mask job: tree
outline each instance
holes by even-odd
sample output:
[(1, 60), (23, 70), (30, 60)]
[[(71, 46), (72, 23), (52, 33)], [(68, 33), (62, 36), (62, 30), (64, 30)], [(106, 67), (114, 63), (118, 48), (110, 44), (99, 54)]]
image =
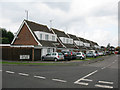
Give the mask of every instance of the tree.
[(10, 44), (12, 41), (14, 37), (14, 34), (10, 31), (5, 30), (7, 29), (1, 28), (0, 29), (0, 35), (1, 33), (0, 38), (0, 43), (5, 44)]

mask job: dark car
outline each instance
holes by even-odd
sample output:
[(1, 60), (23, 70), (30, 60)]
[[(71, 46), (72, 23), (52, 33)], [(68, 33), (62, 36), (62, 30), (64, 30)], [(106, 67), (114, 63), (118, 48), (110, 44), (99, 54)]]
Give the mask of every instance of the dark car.
[(119, 54), (120, 56), (120, 52), (119, 50), (117, 54)]
[(72, 58), (71, 52), (67, 51), (63, 51), (60, 53), (63, 53), (65, 61), (66, 60), (71, 60)]
[(76, 57), (77, 57), (75, 52), (70, 52), (72, 56), (72, 59), (76, 59)]
[(106, 55), (111, 55), (110, 51), (106, 51)]

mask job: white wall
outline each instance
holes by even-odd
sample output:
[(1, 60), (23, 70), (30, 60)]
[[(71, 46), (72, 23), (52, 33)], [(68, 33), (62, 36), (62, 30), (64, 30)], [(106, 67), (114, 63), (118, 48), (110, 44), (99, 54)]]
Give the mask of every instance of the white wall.
[(83, 44), (87, 47), (90, 47), (90, 43), (85, 43)]
[(75, 40), (74, 42), (79, 46), (83, 46), (83, 42), (81, 41)]
[(100, 46), (94, 45), (95, 48), (100, 48)]
[[(64, 37), (59, 37), (63, 43), (68, 44), (73, 44), (73, 39)], [(67, 41), (68, 41), (68, 42), (67, 43)]]
[(34, 32), (40, 41), (41, 39), (40, 38), (40, 34), (42, 34), (42, 40), (45, 40), (45, 35), (48, 35), (49, 37), (48, 41), (53, 41), (52, 38), (52, 36), (55, 36), (55, 41), (57, 41), (57, 35), (55, 34), (48, 33), (40, 31), (34, 31)]

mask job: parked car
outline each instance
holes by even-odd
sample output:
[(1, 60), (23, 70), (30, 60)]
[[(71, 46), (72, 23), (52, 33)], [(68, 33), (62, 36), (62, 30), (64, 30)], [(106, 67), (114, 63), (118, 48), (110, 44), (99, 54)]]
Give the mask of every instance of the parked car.
[(106, 55), (111, 55), (110, 51), (106, 51)]
[(64, 55), (62, 53), (58, 52), (55, 52), (47, 54), (43, 56), (42, 57), (43, 62), (45, 60), (52, 60), (56, 61), (60, 60), (64, 60)]
[(97, 57), (96, 53), (92, 52), (90, 52), (86, 54), (86, 57), (95, 57), (96, 58)]
[(106, 54), (106, 52), (104, 50), (103, 53), (104, 57)]
[(76, 53), (75, 52), (71, 52), (72, 58), (72, 59), (76, 59)]
[(115, 51), (115, 54), (118, 54), (118, 51)]
[(82, 52), (77, 52), (76, 54), (76, 58), (79, 59), (85, 59), (86, 57), (86, 55)]
[(72, 58), (71, 52), (67, 51), (62, 51), (63, 56), (64, 54), (64, 59), (67, 60), (71, 60)]
[(98, 52), (99, 56), (103, 56), (103, 52)]
[(120, 52), (119, 50), (117, 54), (119, 54), (120, 56)]

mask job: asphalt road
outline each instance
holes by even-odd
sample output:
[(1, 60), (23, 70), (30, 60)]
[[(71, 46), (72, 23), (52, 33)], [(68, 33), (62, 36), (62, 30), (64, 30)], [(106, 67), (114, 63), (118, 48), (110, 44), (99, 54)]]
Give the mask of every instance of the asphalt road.
[(75, 65), (71, 65), (49, 66), (43, 66), (35, 65), (37, 66), (25, 65), (3, 65), (2, 70), (0, 70), (0, 74), (2, 71), (2, 88), (118, 88), (118, 55), (114, 55), (112, 56), (105, 56), (103, 61), (96, 62), (94, 63), (82, 64), (78, 62), (76, 62), (80, 64)]

